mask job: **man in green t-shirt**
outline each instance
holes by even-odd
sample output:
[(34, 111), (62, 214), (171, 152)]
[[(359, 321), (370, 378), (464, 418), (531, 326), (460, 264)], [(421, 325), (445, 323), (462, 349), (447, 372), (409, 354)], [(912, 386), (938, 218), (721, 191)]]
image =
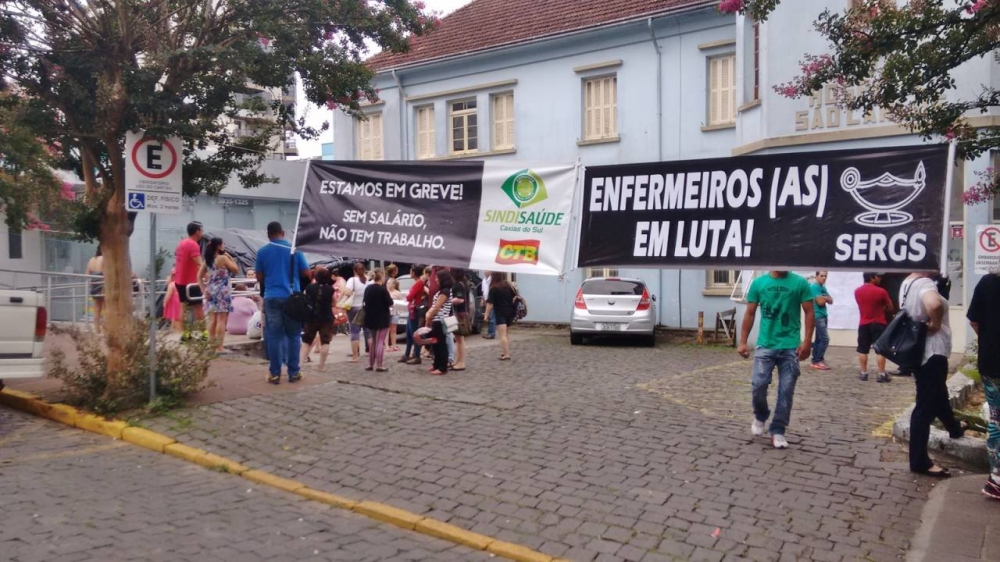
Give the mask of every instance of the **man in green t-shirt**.
[(825, 353), (829, 345), (828, 320), (827, 305), (833, 304), (833, 299), (825, 286), (828, 275), (828, 271), (816, 271), (814, 283), (809, 284), (814, 302), (815, 324), (815, 340), (812, 346), (812, 353), (811, 368), (819, 370), (831, 370), (825, 362)]
[[(754, 414), (751, 430), (756, 437), (764, 434), (764, 423), (771, 414), (767, 401), (767, 393), (774, 368), (778, 368), (779, 384), (775, 414), (769, 429), (773, 446), (781, 450), (789, 446), (783, 434), (789, 422), (796, 382), (800, 373), (799, 362), (809, 356), (814, 326), (813, 296), (808, 283), (803, 277), (787, 271), (771, 271), (753, 281), (747, 294), (748, 305), (743, 320), (738, 353), (745, 358), (751, 357), (747, 342), (754, 323), (757, 307), (761, 309), (762, 317), (754, 358), (752, 380), (752, 399)], [(800, 306), (805, 315), (805, 339), (801, 333)]]

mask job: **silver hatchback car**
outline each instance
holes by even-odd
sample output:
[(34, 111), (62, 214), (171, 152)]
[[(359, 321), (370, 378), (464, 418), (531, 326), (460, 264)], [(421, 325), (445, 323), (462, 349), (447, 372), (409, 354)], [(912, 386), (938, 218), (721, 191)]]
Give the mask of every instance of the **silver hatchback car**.
[(643, 338), (643, 342), (649, 346), (655, 345), (655, 328), (658, 316), (656, 311), (655, 296), (651, 296), (645, 283), (640, 278), (588, 278), (578, 291), (571, 317), (571, 344), (576, 345), (583, 343), (583, 338), (589, 336), (638, 336)]

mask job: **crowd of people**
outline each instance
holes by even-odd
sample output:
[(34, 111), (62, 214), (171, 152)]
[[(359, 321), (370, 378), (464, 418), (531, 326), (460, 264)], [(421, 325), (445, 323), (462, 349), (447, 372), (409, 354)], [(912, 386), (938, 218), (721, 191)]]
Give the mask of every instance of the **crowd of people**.
[[(482, 287), (485, 307), (477, 307), (477, 288), (464, 269), (416, 264), (408, 271), (413, 282), (406, 295), (400, 290), (398, 265), (368, 270), (363, 262), (354, 263), (348, 274), (335, 265), (310, 267), (302, 253), (293, 251), (279, 222), (271, 222), (267, 228), (269, 242), (258, 250), (254, 267), (245, 274), (258, 290), (250, 291), (245, 283), (233, 283), (240, 267), (226, 251), (223, 239), (213, 238), (203, 245), (203, 226), (195, 221), (187, 226), (188, 236), (177, 245), (175, 266), (168, 279), (163, 316), (184, 341), (193, 337), (188, 318), (207, 322), (203, 337), (210, 339), (222, 354), (226, 334), (249, 334), (260, 324), (269, 362), (268, 383), (279, 384), (283, 367), (290, 383), (301, 379), (301, 364), (310, 362), (318, 351), (318, 368), (324, 369), (328, 361), (331, 341), (338, 331), (346, 328), (350, 339), (349, 363), (361, 363), (362, 349), (367, 356), (366, 371), (387, 372), (386, 355), (401, 351), (395, 327), (405, 325), (405, 345), (398, 363), (418, 366), (431, 359), (430, 374), (437, 375), (467, 370), (466, 338), (473, 334), (474, 315), (482, 314), (486, 339), (500, 338), (500, 361), (510, 360), (509, 328), (515, 320), (517, 291), (503, 273), (486, 273)], [(397, 302), (406, 302), (405, 311), (397, 309)]]

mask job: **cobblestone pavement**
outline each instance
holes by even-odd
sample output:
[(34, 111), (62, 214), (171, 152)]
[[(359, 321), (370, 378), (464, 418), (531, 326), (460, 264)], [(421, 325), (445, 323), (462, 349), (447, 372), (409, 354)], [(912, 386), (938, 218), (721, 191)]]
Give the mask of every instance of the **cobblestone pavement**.
[(312, 487), (358, 499), (374, 499), (573, 560), (853, 560), (899, 560), (904, 554), (933, 481), (907, 472), (901, 447), (872, 433), (913, 400), (913, 380), (901, 377), (888, 385), (857, 381), (853, 349), (830, 350), (830, 372), (804, 370), (797, 392), (787, 451), (773, 450), (765, 438), (750, 438), (749, 361), (741, 360), (733, 350), (659, 344), (654, 350), (620, 345), (571, 347), (566, 336), (541, 335), (515, 343), (513, 361), (500, 363), (495, 346), (472, 350), (468, 371), (432, 378), (421, 368), (393, 363), (390, 373), (368, 373), (357, 366), (335, 365), (338, 383), (200, 407), (146, 424), (188, 443), (303, 482)]
[(14, 562), (57, 562), (139, 560), (243, 562), (247, 561), (356, 560), (489, 560), (490, 555), (406, 531), (255, 484), (101, 436), (69, 428), (0, 407), (0, 560)]

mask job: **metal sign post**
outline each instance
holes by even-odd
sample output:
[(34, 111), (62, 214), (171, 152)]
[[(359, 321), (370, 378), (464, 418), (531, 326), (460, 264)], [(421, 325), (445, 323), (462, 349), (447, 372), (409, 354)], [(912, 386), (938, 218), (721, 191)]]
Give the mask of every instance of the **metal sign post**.
[(156, 235), (156, 213), (150, 213), (150, 249), (149, 294), (148, 312), (149, 316), (149, 366), (150, 378), (149, 399), (151, 403), (156, 398), (156, 336), (157, 328), (156, 305), (156, 256), (157, 252)]
[(126, 207), (129, 212), (150, 213), (150, 256), (148, 317), (149, 321), (149, 360), (150, 383), (149, 400), (154, 400), (156, 396), (156, 336), (157, 328), (156, 299), (157, 293), (156, 256), (157, 252), (156, 233), (156, 213), (180, 213), (182, 206), (182, 162), (183, 146), (180, 139), (176, 137), (160, 140), (137, 133), (128, 132), (126, 136)]

